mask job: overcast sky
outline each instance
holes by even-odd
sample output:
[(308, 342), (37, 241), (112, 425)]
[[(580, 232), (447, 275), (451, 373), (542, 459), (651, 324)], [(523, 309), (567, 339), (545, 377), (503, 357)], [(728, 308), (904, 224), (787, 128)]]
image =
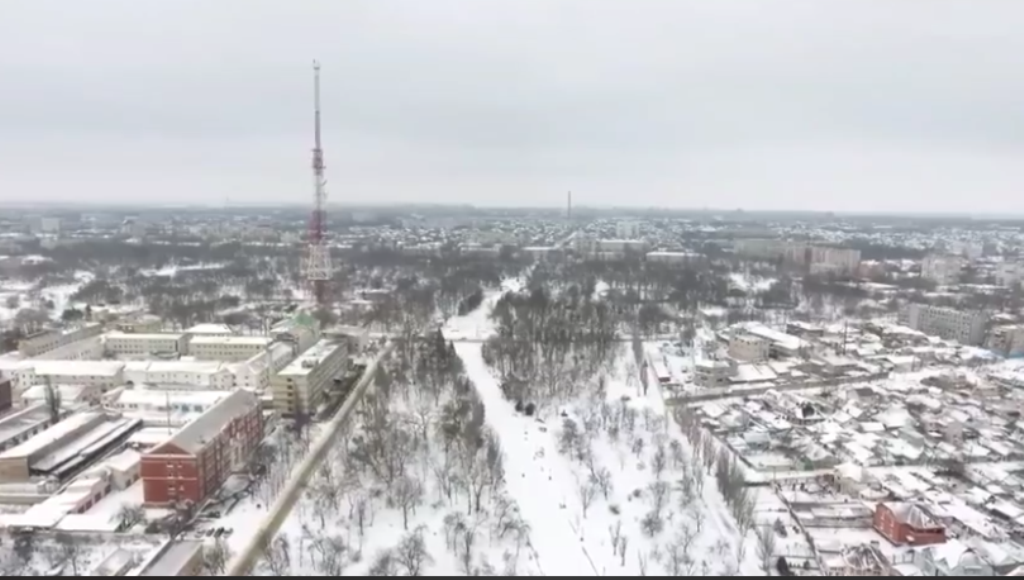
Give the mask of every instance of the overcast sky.
[(312, 58), (322, 61), (325, 152), (330, 202), (448, 202), (484, 205), (562, 205), (570, 188), (578, 204), (771, 209), (1024, 213), (1024, 0), (0, 0), (0, 202), (67, 201), (182, 203), (300, 203), (311, 198)]

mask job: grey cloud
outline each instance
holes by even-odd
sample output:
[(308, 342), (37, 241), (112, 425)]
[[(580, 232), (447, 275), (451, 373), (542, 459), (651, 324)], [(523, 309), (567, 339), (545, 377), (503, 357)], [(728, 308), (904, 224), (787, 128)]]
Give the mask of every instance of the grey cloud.
[(1015, 157), (1024, 154), (1024, 79), (1018, 74), (1024, 57), (1024, 6), (1013, 0), (976, 2), (861, 0), (744, 2), (737, 0), (668, 0), (306, 1), (10, 0), (0, 5), (0, 200), (68, 197), (62, 177), (47, 175), (52, 163), (101, 183), (110, 200), (134, 199), (130, 185), (154, 175), (153, 197), (220, 199), (227, 188), (234, 200), (287, 201), (303, 196), (311, 126), (309, 60), (317, 56), (324, 64), (325, 137), (331, 183), (338, 201), (433, 199), (486, 204), (550, 202), (553, 192), (582, 188), (579, 199), (599, 203), (867, 209), (891, 209), (925, 203), (962, 211), (982, 201), (995, 206), (1024, 184), (1024, 173)]

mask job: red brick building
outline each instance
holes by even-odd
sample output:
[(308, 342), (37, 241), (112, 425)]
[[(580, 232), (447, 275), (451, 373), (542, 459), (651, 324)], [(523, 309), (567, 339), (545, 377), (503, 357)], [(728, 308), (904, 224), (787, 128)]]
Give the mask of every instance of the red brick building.
[(895, 545), (901, 545), (920, 546), (946, 543), (946, 530), (920, 507), (911, 503), (879, 503), (876, 507), (873, 519), (873, 526), (882, 535)]
[(188, 500), (197, 506), (218, 490), (232, 472), (242, 469), (263, 438), (262, 414), (256, 394), (245, 390), (237, 390), (183, 427), (166, 441), (143, 454), (141, 461), (141, 477), (143, 481), (145, 504), (157, 506)]

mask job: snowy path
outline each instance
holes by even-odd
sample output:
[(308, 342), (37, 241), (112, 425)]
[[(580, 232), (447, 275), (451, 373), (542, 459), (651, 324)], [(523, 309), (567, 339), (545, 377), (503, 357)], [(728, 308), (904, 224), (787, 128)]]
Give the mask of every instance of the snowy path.
[(563, 498), (564, 490), (559, 489), (538, 460), (536, 446), (540, 443), (531, 440), (531, 433), (537, 423), (516, 414), (513, 407), (503, 398), (498, 384), (483, 360), (479, 343), (456, 343), (455, 347), (486, 409), (486, 423), (500, 435), (505, 456), (508, 491), (518, 504), (522, 515), (531, 527), (531, 542), (538, 558), (538, 564), (545, 576), (564, 576), (599, 575), (597, 570), (585, 552), (579, 536), (571, 525), (561, 505), (570, 498)]

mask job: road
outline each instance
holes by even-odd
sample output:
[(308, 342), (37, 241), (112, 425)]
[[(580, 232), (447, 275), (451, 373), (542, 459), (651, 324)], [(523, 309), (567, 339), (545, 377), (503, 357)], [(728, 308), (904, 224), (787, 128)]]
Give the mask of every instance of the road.
[(327, 429), (313, 445), (308, 456), (293, 470), (292, 475), (263, 522), (248, 544), (234, 559), (227, 568), (226, 576), (248, 576), (261, 556), (264, 548), (275, 537), (284, 521), (290, 513), (310, 477), (326, 456), (329, 449), (336, 443), (338, 433), (368, 389), (374, 378), (376, 369), (380, 362), (390, 355), (394, 345), (390, 342), (370, 363), (344, 403), (328, 424)]

